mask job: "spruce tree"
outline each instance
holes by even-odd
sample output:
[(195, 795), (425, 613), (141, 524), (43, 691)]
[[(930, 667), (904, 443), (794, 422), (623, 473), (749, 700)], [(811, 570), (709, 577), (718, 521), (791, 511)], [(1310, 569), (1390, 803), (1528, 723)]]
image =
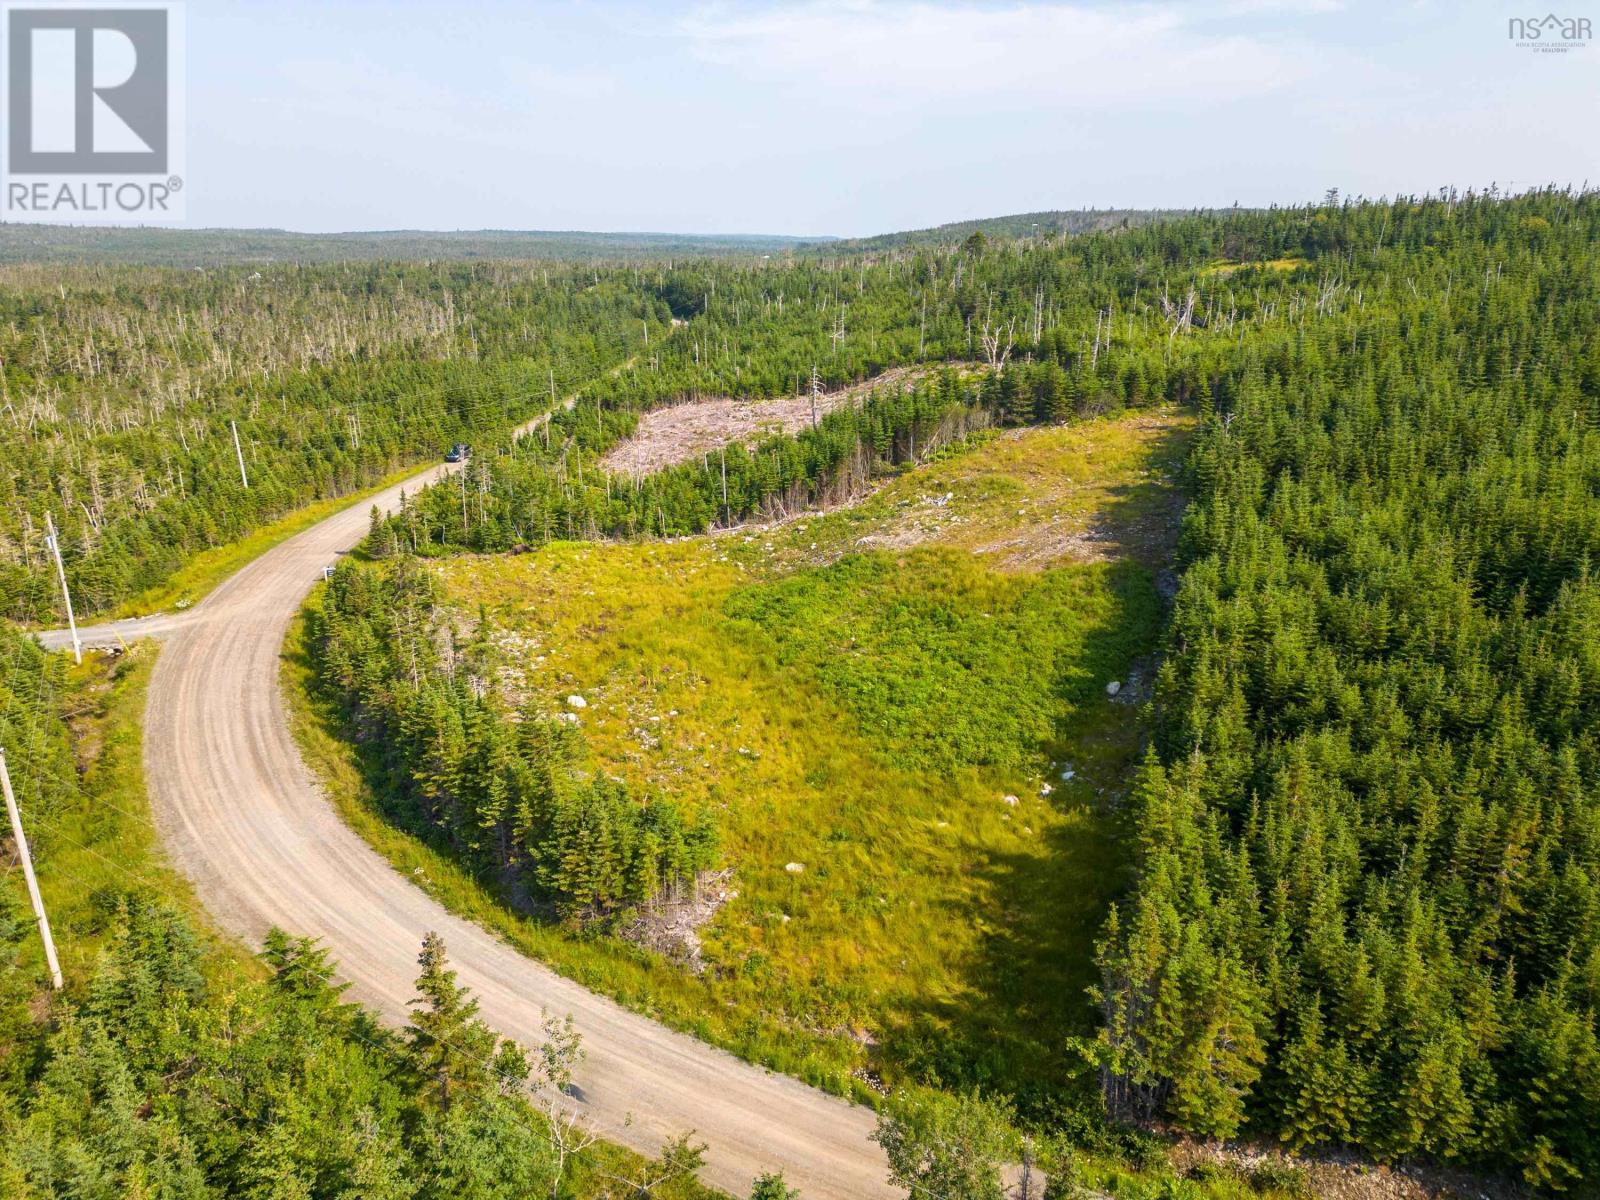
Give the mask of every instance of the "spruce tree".
[(444, 941), (436, 932), (426, 933), (418, 959), (421, 971), (417, 979), (418, 996), (412, 1001), (412, 1022), (406, 1029), (409, 1056), (416, 1076), (431, 1090), (436, 1106), (447, 1112), (456, 1100), (478, 1094), (493, 1081), (493, 1064), (498, 1038), (477, 1016), (478, 1002), (465, 987), (458, 984), (456, 973), (448, 967)]

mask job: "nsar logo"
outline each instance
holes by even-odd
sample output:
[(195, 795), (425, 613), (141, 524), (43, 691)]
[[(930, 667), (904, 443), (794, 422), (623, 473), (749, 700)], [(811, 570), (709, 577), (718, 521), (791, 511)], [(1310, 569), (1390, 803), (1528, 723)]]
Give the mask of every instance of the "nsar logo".
[(1547, 53), (1562, 53), (1585, 46), (1592, 36), (1591, 21), (1586, 17), (1560, 17), (1553, 13), (1540, 17), (1512, 17), (1508, 19), (1507, 38), (1519, 46)]

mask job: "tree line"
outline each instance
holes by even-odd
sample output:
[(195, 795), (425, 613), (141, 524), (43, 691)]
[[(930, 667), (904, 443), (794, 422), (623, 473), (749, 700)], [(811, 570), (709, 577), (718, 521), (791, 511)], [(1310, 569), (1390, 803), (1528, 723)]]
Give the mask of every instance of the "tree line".
[[(1132, 891), (1109, 915), (1100, 954), (1102, 1035), (1082, 1047), (1110, 1116), (1213, 1136), (1256, 1133), (1295, 1146), (1354, 1145), (1386, 1159), (1422, 1155), (1517, 1171), (1541, 1187), (1591, 1186), (1600, 1168), (1600, 806), (1596, 802), (1596, 540), (1600, 535), (1600, 337), (1595, 324), (1600, 203), (1590, 194), (1548, 191), (1514, 199), (1471, 195), (1213, 214), (1059, 240), (987, 241), (786, 263), (696, 262), (571, 275), (569, 304), (600, 303), (592, 351), (556, 391), (579, 399), (542, 431), (375, 522), (371, 546), (386, 560), (340, 568), (313, 627), (324, 686), (349, 697), (345, 713), (399, 820), (570, 917), (604, 916), (688, 881), (715, 858), (714, 830), (659, 796), (636, 796), (586, 772), (581, 736), (541, 711), (505, 711), (491, 699), (479, 629), (443, 627), (422, 557), (585, 535), (670, 536), (822, 498), (860, 474), (902, 466), (949, 424), (1066, 420), (1146, 402), (1192, 403), (1204, 422), (1189, 464), (1182, 579), (1155, 696), (1152, 752), (1122, 816), (1138, 860)], [(702, 395), (779, 396), (854, 383), (904, 363), (963, 365), (906, 390), (885, 390), (793, 437), (729, 448), (726, 498), (720, 454), (641, 480), (608, 479), (598, 462), (649, 407)], [(309, 382), (279, 417), (312, 427), (328, 393)], [(33, 504), (47, 491), (36, 479), (15, 495)]]
[(675, 890), (692, 889), (701, 873), (715, 864), (716, 833), (709, 816), (686, 816), (668, 796), (634, 796), (625, 785), (590, 770), (584, 740), (576, 726), (531, 706), (527, 712), (508, 711), (490, 688), (486, 622), (467, 632), (446, 627), (431, 574), (408, 554), (381, 571), (347, 563), (336, 571), (310, 624), (320, 687), (341, 706), (352, 737), (362, 749), (377, 793), (399, 823), (449, 847), (475, 870), (511, 889), (550, 905), (560, 916), (578, 920), (602, 919)]

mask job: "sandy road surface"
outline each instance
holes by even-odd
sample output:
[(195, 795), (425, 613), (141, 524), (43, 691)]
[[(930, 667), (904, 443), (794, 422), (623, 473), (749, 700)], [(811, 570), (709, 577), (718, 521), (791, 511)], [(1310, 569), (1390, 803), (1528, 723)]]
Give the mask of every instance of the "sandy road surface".
[[(442, 932), (461, 978), (481, 999), (483, 1017), (502, 1033), (530, 1045), (539, 1042), (542, 1012), (573, 1015), (587, 1051), (575, 1087), (582, 1109), (608, 1137), (651, 1155), (665, 1138), (693, 1129), (709, 1147), (703, 1179), (741, 1197), (761, 1171), (782, 1169), (808, 1200), (853, 1200), (900, 1195), (886, 1183), (882, 1151), (867, 1139), (874, 1123), (870, 1113), (630, 1013), (514, 951), (477, 926), (451, 915), (389, 866), (338, 818), (304, 766), (291, 737), (279, 681), (280, 653), (290, 622), (323, 569), (366, 534), (370, 503), (359, 503), (264, 553), (183, 615), (84, 628), (85, 645), (113, 644), (118, 636), (161, 635), (166, 641), (150, 680), (143, 750), (153, 809), (168, 851), (220, 925), (255, 946), (270, 926), (323, 937), (358, 999), (400, 1022), (412, 997), (419, 940), (430, 929)], [(411, 490), (446, 473), (442, 464), (372, 499), (381, 509), (397, 505), (401, 485)], [(66, 633), (55, 631), (41, 637), (50, 646), (71, 645)]]

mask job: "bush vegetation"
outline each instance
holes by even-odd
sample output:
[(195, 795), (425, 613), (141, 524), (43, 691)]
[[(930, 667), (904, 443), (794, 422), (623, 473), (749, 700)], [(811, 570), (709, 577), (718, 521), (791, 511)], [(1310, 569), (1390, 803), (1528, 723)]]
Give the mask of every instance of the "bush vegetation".
[[(640, 1180), (665, 1179), (651, 1194), (677, 1200), (705, 1196), (682, 1152), (668, 1171), (600, 1142), (563, 1160), (546, 1114), (519, 1094), (531, 1070), (521, 1049), (501, 1042), (475, 1019), (473, 999), (455, 984), (436, 939), (423, 952), (413, 1030), (396, 1034), (361, 1007), (343, 1002), (328, 957), (312, 941), (271, 933), (258, 963), (208, 936), (184, 884), (159, 865), (144, 800), (138, 725), (150, 655), (110, 660), (91, 655), (79, 669), (0, 629), (0, 726), (68, 980), (65, 992), (49, 994), (35, 927), (16, 874), (0, 880), (0, 1193), (18, 1200), (147, 1196), (177, 1200), (298, 1195), (386, 1200), (544, 1195), (576, 1200), (637, 1191)], [(559, 1069), (575, 1047), (557, 1038), (554, 1057), (539, 1055), (540, 1070)]]

